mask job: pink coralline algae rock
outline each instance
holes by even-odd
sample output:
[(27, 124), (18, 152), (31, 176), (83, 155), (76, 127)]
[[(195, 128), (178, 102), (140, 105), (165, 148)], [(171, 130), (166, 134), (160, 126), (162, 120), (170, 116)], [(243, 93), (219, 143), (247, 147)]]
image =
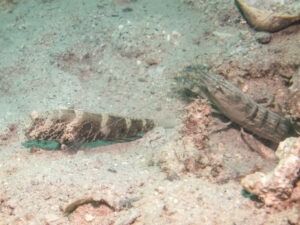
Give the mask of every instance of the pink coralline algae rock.
[(276, 151), (276, 156), (279, 161), (277, 165), (274, 170), (266, 174), (259, 172), (254, 173), (247, 176), (241, 182), (243, 187), (249, 192), (256, 195), (268, 206), (272, 206), (277, 207), (285, 202), (289, 201), (295, 187), (295, 185), (300, 178), (300, 138), (296, 138), (292, 137), (285, 140), (286, 141), (281, 142)]

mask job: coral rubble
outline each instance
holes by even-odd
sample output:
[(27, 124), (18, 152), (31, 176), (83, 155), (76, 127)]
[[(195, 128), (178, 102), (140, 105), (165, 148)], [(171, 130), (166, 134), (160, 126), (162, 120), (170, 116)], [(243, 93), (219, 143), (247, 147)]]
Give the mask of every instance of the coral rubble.
[(285, 28), (291, 25), (300, 21), (300, 15), (295, 14), (295, 15), (273, 13), (272, 11), (267, 11), (258, 9), (254, 7), (252, 7), (248, 5), (242, 0), (235, 0), (235, 2), (237, 6), (249, 24), (256, 30), (261, 31), (272, 32), (276, 32)]
[(299, 202), (300, 200), (299, 188), (300, 168), (300, 138), (296, 138), (292, 137), (294, 138), (289, 138), (282, 142), (280, 144), (276, 152), (276, 157), (280, 160), (274, 170), (266, 174), (259, 172), (254, 173), (247, 176), (242, 180), (242, 186), (249, 192), (256, 195), (268, 206), (276, 207), (277, 208), (288, 204), (296, 201)]

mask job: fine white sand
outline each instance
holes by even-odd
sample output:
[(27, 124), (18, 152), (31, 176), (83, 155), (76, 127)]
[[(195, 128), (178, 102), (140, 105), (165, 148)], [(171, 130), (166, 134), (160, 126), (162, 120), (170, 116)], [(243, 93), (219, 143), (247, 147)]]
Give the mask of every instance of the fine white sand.
[[(0, 0), (0, 129), (1, 133), (0, 152), (0, 225), (24, 224), (90, 224), (201, 225), (224, 225), (295, 224), (299, 216), (295, 207), (280, 211), (268, 208), (243, 196), (238, 177), (246, 174), (256, 167), (267, 170), (274, 165), (275, 160), (265, 160), (259, 154), (252, 152), (240, 140), (238, 130), (234, 129), (211, 138), (212, 146), (219, 146), (230, 172), (222, 183), (182, 170), (170, 175), (159, 162), (166, 153), (166, 161), (171, 160), (167, 155), (177, 148), (184, 155), (183, 145), (175, 141), (181, 138), (178, 129), (182, 123), (186, 103), (171, 89), (176, 85), (173, 78), (184, 66), (195, 63), (203, 63), (216, 68), (233, 60), (243, 65), (261, 65), (261, 60), (267, 64), (276, 60), (286, 65), (295, 64), (300, 57), (299, 44), (300, 37), (293, 27), (290, 32), (275, 34), (269, 45), (260, 45), (255, 38), (255, 32), (248, 27), (232, 1), (180, 0), (99, 0), (95, 1), (73, 0), (28, 0), (10, 1)], [(20, 144), (24, 141), (24, 128), (29, 121), (29, 114), (33, 111), (43, 111), (62, 108), (79, 109), (99, 113), (110, 113), (128, 117), (149, 118), (156, 121), (157, 127), (140, 140), (87, 150), (81, 150), (74, 154), (60, 151), (43, 151), (31, 152)], [(63, 211), (68, 204), (84, 198), (92, 198), (96, 201), (103, 199), (116, 210), (114, 211), (105, 206), (94, 207), (89, 204), (82, 205), (68, 216), (63, 216)]]

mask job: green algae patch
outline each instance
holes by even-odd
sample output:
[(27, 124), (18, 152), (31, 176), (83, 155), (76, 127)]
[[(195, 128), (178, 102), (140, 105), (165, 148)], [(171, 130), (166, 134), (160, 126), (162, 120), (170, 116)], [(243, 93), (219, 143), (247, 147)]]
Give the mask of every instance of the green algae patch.
[(144, 133), (139, 133), (138, 135), (133, 137), (120, 139), (112, 140), (103, 140), (92, 142), (86, 143), (82, 146), (85, 148), (92, 148), (104, 146), (120, 143), (129, 142), (134, 141), (143, 137)]
[(58, 150), (60, 148), (60, 144), (59, 143), (55, 141), (41, 140), (28, 140), (30, 141), (23, 142), (22, 145), (23, 146), (26, 148), (39, 148), (52, 151), (54, 150)]
[[(23, 146), (26, 148), (38, 148), (51, 151), (59, 150), (61, 146), (61, 144), (60, 143), (56, 141), (46, 140), (30, 140), (22, 143), (22, 147)], [(127, 142), (134, 141), (142, 137), (143, 137), (143, 133), (141, 133), (134, 137), (126, 138), (125, 138), (118, 140), (103, 140), (92, 142), (86, 143), (81, 146), (84, 148), (92, 148), (110, 145), (118, 143), (122, 143)]]

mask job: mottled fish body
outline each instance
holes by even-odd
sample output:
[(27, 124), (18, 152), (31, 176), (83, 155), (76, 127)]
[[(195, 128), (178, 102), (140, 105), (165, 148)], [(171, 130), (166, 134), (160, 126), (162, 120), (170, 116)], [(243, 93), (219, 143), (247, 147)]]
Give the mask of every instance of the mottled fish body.
[(205, 96), (218, 110), (232, 121), (237, 124), (260, 137), (273, 142), (278, 143), (288, 137), (295, 135), (293, 125), (289, 119), (283, 118), (263, 106), (258, 104), (252, 99), (246, 95), (238, 88), (232, 84), (223, 77), (210, 71), (209, 69), (201, 65), (197, 65), (195, 66), (187, 66), (183, 72), (182, 82), (184, 82), (186, 88), (195, 93), (199, 93), (201, 96)]
[(100, 141), (111, 141), (125, 139), (138, 136), (139, 134), (151, 130), (154, 126), (154, 122), (149, 119), (135, 119), (106, 114), (99, 114), (75, 110), (64, 110), (56, 110), (40, 114), (36, 113), (31, 114), (32, 121), (31, 125), (25, 130), (25, 135), (28, 140), (40, 140), (55, 141), (66, 147), (81, 146), (82, 144)]

